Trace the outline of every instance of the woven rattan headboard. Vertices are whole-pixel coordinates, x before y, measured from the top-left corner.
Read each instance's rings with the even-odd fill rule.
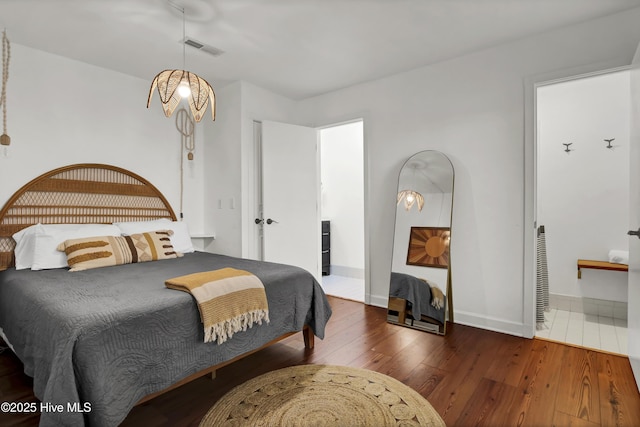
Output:
[[[165,218],[176,220],[175,213],[163,195],[153,185],[143,178],[127,170],[113,166],[100,164],[77,164],[56,169],[39,176],[22,187],[9,199],[0,212],[0,271],[14,265],[13,251],[15,247],[15,243],[11,236],[17,231],[37,223],[50,224],[57,223],[107,223],[127,221],[138,221]]]

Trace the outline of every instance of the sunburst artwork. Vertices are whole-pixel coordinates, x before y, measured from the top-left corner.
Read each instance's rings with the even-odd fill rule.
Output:
[[[411,227],[407,259],[407,264],[420,266],[442,268],[447,268],[449,264],[450,228],[446,227]]]

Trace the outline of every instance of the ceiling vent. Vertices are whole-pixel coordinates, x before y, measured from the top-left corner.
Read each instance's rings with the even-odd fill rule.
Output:
[[[190,46],[204,52],[216,57],[222,55],[224,51],[215,47],[202,43],[190,37],[186,37],[183,42],[185,45]]]

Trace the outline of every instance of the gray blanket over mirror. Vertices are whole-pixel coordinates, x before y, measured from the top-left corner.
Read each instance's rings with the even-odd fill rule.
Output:
[[[435,308],[432,304],[432,292],[428,281],[416,277],[405,273],[392,272],[390,283],[390,296],[404,299],[408,301],[412,304],[412,314],[414,318],[419,320],[423,316],[427,316],[444,324],[445,311],[444,307],[439,309]]]

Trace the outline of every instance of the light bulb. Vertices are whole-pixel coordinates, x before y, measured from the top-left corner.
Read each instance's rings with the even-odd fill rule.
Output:
[[[406,197],[407,202],[412,203],[414,201],[414,197],[413,194],[408,194]]]
[[[188,97],[191,93],[190,87],[189,86],[187,82],[183,80],[179,84],[177,90],[178,90],[178,94],[183,98],[184,98]]]

